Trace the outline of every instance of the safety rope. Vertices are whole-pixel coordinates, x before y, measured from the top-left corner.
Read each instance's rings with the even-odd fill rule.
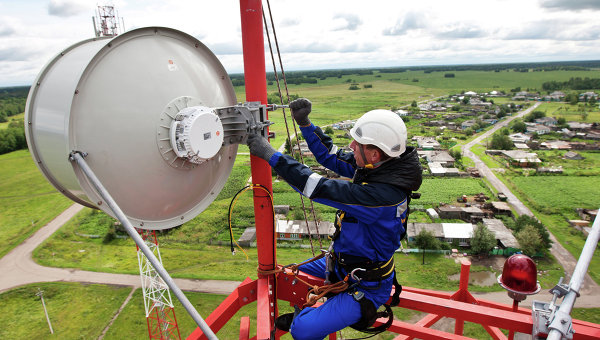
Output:
[[[267,0],[267,4],[270,18],[271,26],[278,56],[280,69],[282,73],[282,78],[285,88],[288,105],[290,101],[290,97],[280,52],[271,9],[269,0]],[[296,138],[296,143],[292,142],[290,131],[285,109],[283,107],[283,116],[287,134],[287,139],[290,145],[290,151],[293,151],[295,145],[299,154],[300,162],[304,165],[304,161],[301,150],[298,131],[294,120],[292,118],[292,124]],[[275,78],[277,85],[280,100],[280,104],[283,105],[283,98],[278,74],[276,65],[268,27],[265,15],[264,8],[263,9],[263,20],[267,37]],[[305,221],[307,228],[311,249],[312,255],[315,256],[311,230],[308,222],[308,218],[305,204],[303,196],[300,193],[300,197]],[[319,231],[319,224],[317,220],[313,202],[310,199],[310,207],[315,225],[320,248],[324,248],[323,247]]]
[[[348,281],[350,277],[350,273],[341,281],[330,284],[320,286],[318,285],[314,285],[302,279],[298,275],[300,266],[320,259],[325,256],[326,252],[322,252],[322,253],[314,257],[299,264],[294,263],[286,266],[281,266],[272,270],[262,270],[258,267],[257,271],[259,275],[278,275],[282,273],[286,275],[293,275],[297,281],[302,283],[309,288],[306,298],[306,301],[301,308],[312,306],[320,299],[330,294],[337,294],[346,291],[349,287]]]

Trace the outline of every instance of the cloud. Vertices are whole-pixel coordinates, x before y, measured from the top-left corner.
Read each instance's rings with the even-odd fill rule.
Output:
[[[384,35],[392,36],[405,35],[408,31],[413,30],[421,29],[426,27],[425,21],[426,22],[425,18],[423,14],[418,12],[409,12],[403,17],[398,19],[397,23],[392,27],[386,28],[382,31]]]
[[[455,25],[451,26],[442,28],[439,32],[436,33],[436,37],[446,39],[460,39],[477,38],[485,36],[485,32],[478,27],[461,25]]]
[[[1,22],[0,20],[0,37],[5,37],[13,35],[17,31],[11,26],[10,26],[4,22]]]
[[[333,18],[336,19],[341,19],[341,24],[337,27],[333,29],[336,31],[346,30],[350,30],[352,31],[356,30],[358,26],[362,24],[362,20],[357,16],[352,14],[338,14]]]
[[[215,54],[220,55],[231,55],[242,54],[243,51],[241,42],[235,43],[230,42],[226,43],[205,43],[208,48]]]
[[[539,21],[531,23],[523,28],[511,30],[502,37],[507,40],[545,40],[568,41],[585,41],[596,40],[600,38],[599,26],[595,26],[579,25],[580,22],[568,20],[555,20],[551,21]]]
[[[577,11],[589,9],[590,10],[600,10],[600,1],[596,0],[541,0],[539,5],[543,8],[547,8],[551,10],[564,10]]]
[[[19,46],[15,46],[13,47],[0,47],[0,61],[25,61],[31,58],[31,53]]]
[[[76,1],[70,0],[50,0],[48,7],[48,14],[51,15],[61,17],[68,17],[77,15],[89,9],[83,4]]]

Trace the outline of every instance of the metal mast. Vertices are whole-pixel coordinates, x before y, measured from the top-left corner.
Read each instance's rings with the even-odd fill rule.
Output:
[[[171,297],[169,288],[148,259],[140,249],[136,245],[143,294],[149,337],[151,339],[181,339],[180,334]],[[162,259],[160,253],[155,231],[145,230],[138,230],[145,243],[162,265]]]
[[[93,21],[94,29],[96,37],[113,37],[118,35],[124,28],[124,23],[121,17],[121,28],[119,28],[119,19],[114,7],[115,6],[109,5],[106,6],[98,6],[96,16],[92,17]]]

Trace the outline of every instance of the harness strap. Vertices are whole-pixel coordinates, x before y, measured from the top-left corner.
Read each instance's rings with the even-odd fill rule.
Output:
[[[387,278],[393,274],[395,269],[393,256],[387,261],[382,261],[374,262],[362,257],[358,257],[341,253],[337,253],[336,259],[339,266],[348,273],[355,273],[353,278],[368,281],[380,281]]]

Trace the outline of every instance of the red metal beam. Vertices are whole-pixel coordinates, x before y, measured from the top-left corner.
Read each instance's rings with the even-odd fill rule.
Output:
[[[267,105],[267,93],[262,8],[262,0],[240,0],[240,7],[246,98],[248,102],[258,101]],[[270,193],[266,193],[262,190],[254,189],[254,207],[257,243],[258,263],[259,269],[264,270],[274,269],[276,262],[276,242],[274,228],[274,216],[271,198],[272,194],[272,186],[271,169],[267,162],[251,154],[251,170],[253,183],[265,187]],[[271,278],[259,278],[258,288],[257,321],[257,339],[269,339],[274,325],[273,321],[277,311],[275,294],[269,293],[275,291],[275,281],[272,275]]]
[[[242,340],[249,340],[250,336],[250,320],[248,316],[245,316],[241,318],[240,323],[240,328],[239,339]]]
[[[234,316],[241,307],[256,300],[257,298],[257,281],[254,281],[247,277],[205,320],[207,324],[215,334]],[[190,340],[207,339],[199,327],[186,338]]]

